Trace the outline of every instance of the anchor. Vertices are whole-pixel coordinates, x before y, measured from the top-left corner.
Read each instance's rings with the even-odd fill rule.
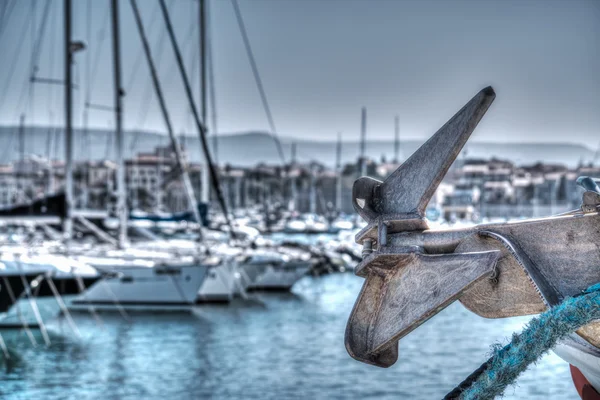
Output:
[[[555,216],[511,222],[482,224],[460,229],[435,230],[429,228],[425,215],[427,205],[443,178],[495,98],[495,91],[488,86],[477,94],[405,162],[382,182],[368,177],[362,177],[355,181],[352,192],[354,210],[368,223],[356,236],[356,243],[363,245],[363,259],[354,271],[365,280],[346,327],[345,343],[348,353],[357,360],[381,367],[389,367],[398,360],[398,341],[456,300],[480,317],[497,318],[537,314],[600,281],[600,180],[581,176],[577,182],[584,190],[582,205],[579,209]],[[582,327],[572,339],[583,345],[600,348],[600,323],[594,322]]]

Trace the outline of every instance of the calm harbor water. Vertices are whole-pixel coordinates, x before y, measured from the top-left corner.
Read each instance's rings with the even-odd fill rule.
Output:
[[[519,330],[527,319],[483,320],[455,303],[401,341],[399,362],[387,370],[355,362],[346,352],[343,340],[346,321],[363,280],[351,274],[337,274],[318,278],[306,277],[297,284],[291,294],[254,294],[251,301],[240,301],[228,306],[198,306],[192,314],[159,314],[131,315],[129,322],[119,315],[101,314],[102,326],[88,313],[75,316],[80,337],[76,336],[63,319],[50,323],[52,345],[33,347],[25,335],[8,332],[2,332],[10,348],[11,359],[2,361],[0,393],[3,399],[231,399],[334,398],[423,399],[440,398],[483,362],[489,352],[489,345],[497,341],[504,343],[513,331]],[[525,373],[504,398],[510,399],[578,399],[566,364],[552,353]]]

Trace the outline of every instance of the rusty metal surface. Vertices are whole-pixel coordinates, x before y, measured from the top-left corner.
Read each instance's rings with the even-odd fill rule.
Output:
[[[356,181],[353,190],[353,203],[357,212],[369,223],[357,236],[356,241],[364,244],[364,259],[356,269],[356,274],[367,278],[349,320],[346,332],[346,346],[350,354],[358,360],[384,367],[392,365],[398,357],[398,340],[457,299],[468,309],[483,317],[496,318],[538,313],[600,281],[600,195],[596,190],[596,180],[585,176],[577,182],[586,187],[581,209],[553,217],[521,221],[516,223],[484,224],[462,229],[439,231],[429,230],[423,214],[427,203],[455,158],[494,98],[493,89],[487,88],[479,93],[409,159],[383,182],[364,177]],[[593,323],[577,331],[590,344],[600,347],[600,324]]]
[[[533,283],[529,278],[523,266],[518,263],[507,248],[501,245],[494,239],[474,234],[465,238],[456,249],[457,252],[463,252],[499,250],[501,255],[496,267],[496,273],[493,279],[482,279],[465,291],[459,300],[466,308],[480,316],[487,318],[500,318],[536,314],[546,310],[546,304]]]

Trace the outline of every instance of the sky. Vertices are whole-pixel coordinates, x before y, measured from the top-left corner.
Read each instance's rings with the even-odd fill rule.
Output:
[[[474,140],[500,142],[575,142],[595,149],[600,141],[600,0],[417,0],[238,0],[279,136],[334,141],[340,131],[344,140],[358,140],[360,131],[360,108],[366,106],[368,114],[367,130],[370,139],[392,139],[395,115],[399,115],[401,138],[426,139],[482,88],[491,84],[497,92],[496,100],[474,134]],[[33,45],[40,33],[45,0],[0,0],[0,23],[0,125],[16,125],[24,112],[27,125],[63,124],[63,87],[56,85],[30,84]],[[230,0],[208,0],[217,123],[216,132],[227,133],[255,130],[268,131],[269,127]],[[75,54],[75,127],[84,125],[84,103],[87,95],[93,104],[112,105],[113,85],[109,8],[110,0],[74,0],[73,38],[87,43],[87,50]],[[125,129],[165,130],[129,2],[120,0]],[[193,122],[157,0],[138,0],[176,132],[194,133]],[[198,102],[198,2],[194,0],[166,0]],[[63,79],[63,0],[50,0],[50,10],[39,52],[38,77]],[[112,128],[115,122],[110,112],[89,109],[88,122],[90,127]]]

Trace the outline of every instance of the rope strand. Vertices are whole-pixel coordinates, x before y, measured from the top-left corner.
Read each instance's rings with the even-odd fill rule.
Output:
[[[579,296],[568,298],[560,304],[544,312],[537,317],[530,320],[521,334],[514,334],[510,343],[503,347],[498,344],[493,347],[493,355],[477,370],[444,398],[464,400],[485,399],[492,399],[503,394],[506,388],[515,382],[518,376],[527,369],[530,364],[535,362],[555,346],[560,341],[581,327],[595,320],[600,319],[600,284],[595,284],[586,290]]]

